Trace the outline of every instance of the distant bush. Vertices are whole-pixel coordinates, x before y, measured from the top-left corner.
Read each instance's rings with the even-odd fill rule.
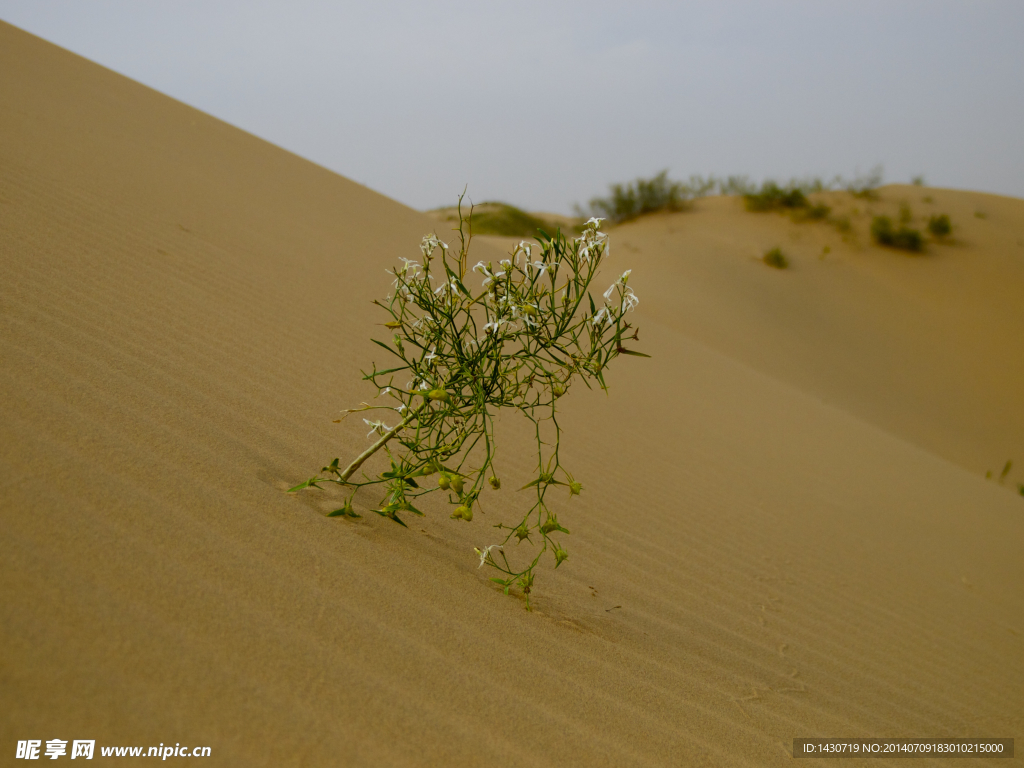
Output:
[[[881,184],[883,180],[883,170],[882,166],[875,166],[868,174],[863,176],[859,175],[853,179],[845,183],[846,190],[855,197],[867,199],[878,199],[877,189]]]
[[[762,258],[763,263],[771,267],[778,269],[784,269],[788,268],[789,264],[788,260],[782,252],[780,248],[776,247],[766,252]]]
[[[760,212],[783,209],[793,209],[808,208],[810,204],[803,189],[798,185],[792,182],[784,188],[772,180],[764,181],[759,191],[752,191],[743,195],[747,210]]]
[[[538,229],[551,229],[550,223],[511,205],[503,203],[492,202],[480,204],[480,211],[474,210],[470,219],[473,234],[496,235],[514,237],[536,236]]]
[[[800,212],[800,218],[808,220],[826,220],[831,212],[831,208],[823,204],[818,205],[810,205],[805,209]]]
[[[923,250],[923,239],[919,231],[902,226],[898,229],[894,228],[891,219],[885,216],[875,216],[872,222],[871,229],[872,236],[878,244],[889,247],[914,252],[919,252]]]
[[[946,237],[951,234],[952,228],[950,219],[947,213],[935,216],[931,216],[928,223],[928,231],[935,237],[941,239]]]
[[[747,176],[733,175],[723,180],[718,180],[718,190],[721,195],[746,195],[756,192],[756,186]]]
[[[684,209],[689,200],[693,196],[689,187],[683,183],[670,181],[666,170],[649,179],[639,178],[629,184],[612,184],[609,188],[611,194],[607,197],[596,197],[590,200],[589,205],[594,215],[608,220],[614,223],[620,223],[643,215],[660,211],[678,211]]]

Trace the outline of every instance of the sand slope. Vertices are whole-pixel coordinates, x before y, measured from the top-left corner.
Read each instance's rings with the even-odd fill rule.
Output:
[[[671,257],[614,246],[612,267],[635,266],[645,349],[657,356],[616,366],[611,396],[575,391],[566,400],[566,461],[587,487],[567,510],[569,561],[557,572],[541,572],[533,614],[489,585],[470,548],[492,541],[486,524],[515,502],[514,493],[498,496],[472,525],[454,524],[438,508],[408,531],[373,515],[352,523],[323,517],[328,500],[282,492],[328,459],[365,446],[365,433],[353,423],[331,424],[338,411],[368,396],[357,371],[376,357],[368,338],[379,321],[367,302],[387,289],[386,265],[414,250],[430,220],[374,193],[9,26],[0,24],[0,525],[0,749],[13,751],[15,739],[94,738],[101,744],[205,743],[213,748],[212,765],[770,765],[788,763],[791,739],[803,735],[1022,735],[1024,720],[1024,505],[1020,498],[877,422],[801,386],[800,367],[768,375],[733,349],[716,349],[658,280],[677,268]],[[509,431],[508,488],[528,472],[514,428]]]

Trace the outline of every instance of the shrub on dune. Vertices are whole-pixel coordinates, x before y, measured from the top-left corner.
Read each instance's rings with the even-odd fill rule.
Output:
[[[923,239],[919,231],[902,225],[898,229],[894,227],[891,218],[884,216],[875,216],[872,222],[871,233],[874,240],[880,245],[896,249],[920,253],[923,249]]]
[[[789,261],[783,253],[780,248],[776,247],[766,252],[762,258],[763,263],[771,267],[778,269],[786,269],[789,265]]]
[[[943,239],[951,234],[952,228],[950,217],[946,214],[930,216],[928,226],[929,231],[936,239]]]
[[[512,525],[497,523],[499,542],[475,549],[481,562],[502,574],[491,579],[505,589],[520,588],[529,607],[535,569],[545,552],[551,554],[556,568],[569,556],[561,543],[568,532],[555,512],[552,492],[564,487],[570,499],[584,488],[560,463],[557,404],[575,381],[605,389],[606,366],[620,355],[647,356],[625,346],[638,335],[626,315],[639,304],[625,271],[596,299],[590,290],[607,253],[607,236],[598,230],[600,221],[591,218],[578,238],[540,236],[535,244],[519,243],[505,260],[468,267],[469,240],[460,211],[459,232],[461,247],[456,253],[434,235],[423,237],[420,259],[404,259],[393,270],[392,289],[384,300],[373,302],[386,313],[390,340],[374,341],[395,359],[391,366],[363,374],[376,389],[379,404],[364,404],[345,413],[376,412],[376,419],[363,418],[375,442],[345,467],[337,457],[317,475],[291,489],[320,488],[323,483],[335,483],[351,492],[344,505],[329,516],[358,517],[351,502],[358,489],[381,485],[385,495],[374,512],[405,526],[401,514],[423,515],[417,498],[437,491],[447,495],[453,519],[469,522],[483,506],[482,493],[500,490],[494,422],[501,409],[514,409],[535,426],[536,458],[534,479],[524,486],[533,498]],[[388,459],[389,469],[378,474],[356,473],[379,450]],[[512,548],[525,545],[525,558]]]

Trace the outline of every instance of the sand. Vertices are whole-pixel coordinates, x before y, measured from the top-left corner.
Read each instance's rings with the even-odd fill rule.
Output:
[[[371,395],[358,372],[378,356],[369,340],[382,321],[369,302],[388,290],[384,268],[409,255],[434,221],[402,205],[19,30],[0,23],[0,531],[0,748],[10,755],[17,739],[95,739],[98,745],[209,744],[209,765],[722,765],[782,765],[797,736],[1023,736],[1024,726],[1024,503],[1011,484],[1022,481],[1020,295],[1024,202],[964,192],[887,187],[881,205],[928,193],[954,219],[956,242],[914,259],[841,238],[829,227],[743,212],[734,200],[706,200],[693,212],[645,219],[613,230],[609,275],[633,267],[643,348],[653,359],[620,359],[610,372],[611,395],[573,390],[565,401],[565,462],[585,484],[584,495],[565,505],[570,560],[539,572],[533,613],[489,583],[471,548],[493,541],[488,524],[517,502],[504,490],[472,524],[452,522],[437,504],[407,530],[367,512],[377,497],[359,496],[360,521],[327,518],[331,497],[284,492],[334,456],[349,457],[367,445],[362,423],[333,424],[340,411]],[[504,452],[509,488],[529,474],[524,441],[512,426]],[[762,249],[780,244],[792,254],[793,270],[773,271],[756,260]],[[1003,485],[983,477],[1009,457],[1020,462]],[[479,239],[474,256],[497,260],[500,243]]]

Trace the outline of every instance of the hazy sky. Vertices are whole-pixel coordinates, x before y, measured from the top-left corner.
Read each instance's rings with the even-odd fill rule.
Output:
[[[888,181],[905,181],[921,173],[931,185],[983,190],[1024,197],[1024,8],[1022,0],[845,0],[717,0],[713,2],[502,2],[259,2],[255,0],[0,0],[0,18],[144,83],[418,209],[451,203],[466,183],[473,200],[502,199],[533,210],[567,211],[616,182],[668,168],[673,177],[713,173],[771,177],[852,175],[882,163]]]

